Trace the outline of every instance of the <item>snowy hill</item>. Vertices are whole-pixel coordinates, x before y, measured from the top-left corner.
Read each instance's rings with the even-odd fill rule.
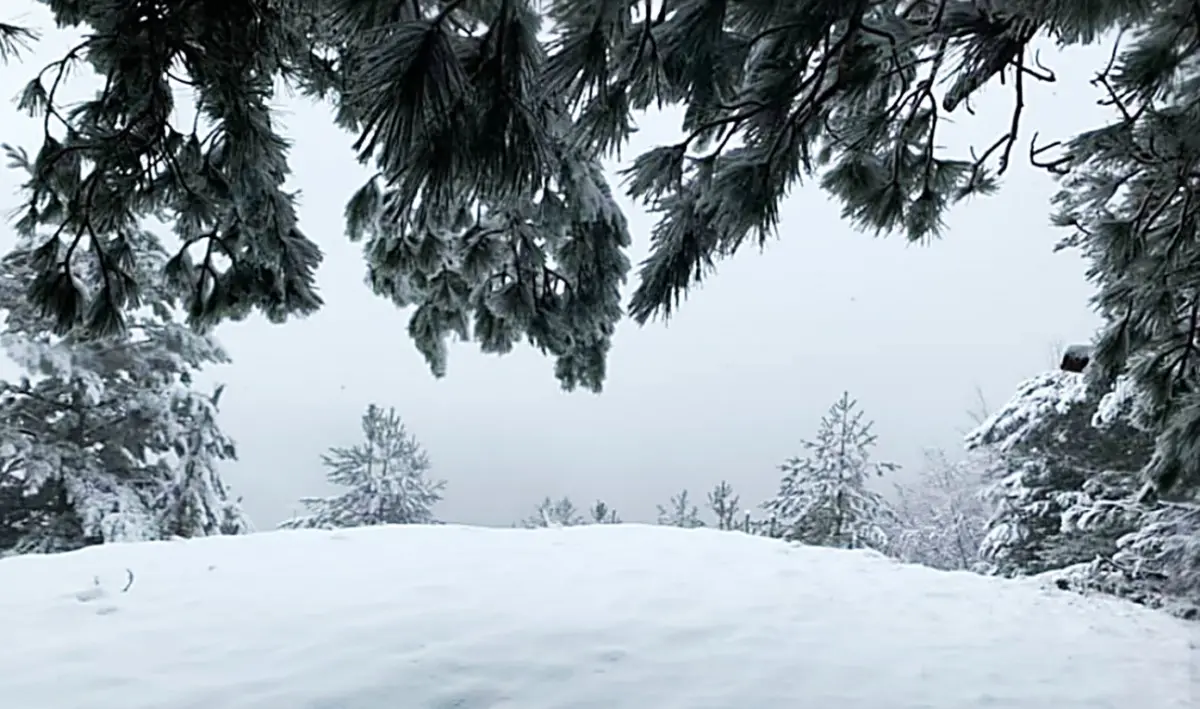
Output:
[[[566,529],[502,530],[447,526],[280,532],[190,541],[103,546],[65,555],[0,559],[0,705],[23,709],[635,709],[963,709],[990,707],[1033,709],[1168,709],[1200,706],[1200,666],[1195,625],[1117,601],[1079,597],[1013,582],[901,565],[874,554],[796,547],[736,533],[628,525],[601,525]]]

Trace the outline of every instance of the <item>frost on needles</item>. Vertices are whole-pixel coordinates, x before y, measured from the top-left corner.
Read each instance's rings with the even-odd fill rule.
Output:
[[[45,260],[32,298],[64,327],[83,320],[96,333],[120,327],[138,284],[115,253],[124,237],[149,215],[170,219],[184,248],[170,263],[168,274],[198,326],[259,311],[278,322],[320,307],[314,277],[322,253],[297,222],[294,196],[286,190],[288,143],[277,127],[270,101],[281,83],[333,104],[338,123],[356,136],[355,152],[376,174],[346,205],[347,232],[363,243],[370,288],[400,305],[414,306],[409,332],[437,375],[444,373],[449,338],[472,339],[488,352],[506,352],[523,338],[553,356],[562,386],[600,389],[629,264],[630,234],[600,166],[627,142],[638,111],[681,105],[683,140],[636,155],[623,171],[626,191],[655,215],[650,247],[627,310],[638,322],[669,315],[718,260],[775,233],[781,200],[803,180],[812,180],[842,204],[844,216],[860,228],[923,240],[940,234],[947,208],[969,196],[992,193],[1012,161],[1026,157],[1061,181],[1053,219],[1089,261],[1104,322],[1091,375],[1100,388],[1129,373],[1140,390],[1135,422],[1158,437],[1148,472],[1160,489],[1200,490],[1200,366],[1194,342],[1200,310],[1200,274],[1185,265],[1200,258],[1194,167],[1200,159],[1200,32],[1191,0],[800,0],[780,4],[750,0],[459,0],[398,3],[391,0],[212,0],[144,5],[100,0],[44,0],[62,26],[85,26],[85,41],[29,82],[18,103],[45,122],[45,139],[35,150],[23,229],[33,251],[54,240],[87,253],[116,286],[81,293],[61,261]],[[1039,138],[1022,113],[1038,84],[1056,80],[1035,51],[1049,45],[1106,45],[1093,85],[1112,120],[1080,135]],[[940,149],[939,131],[986,86],[999,84],[1013,99],[1003,132],[959,156]],[[86,63],[104,80],[102,91],[68,112],[57,95],[68,67]],[[172,122],[178,87],[186,84],[200,117],[194,125]],[[0,54],[10,60],[29,35],[3,24]]]

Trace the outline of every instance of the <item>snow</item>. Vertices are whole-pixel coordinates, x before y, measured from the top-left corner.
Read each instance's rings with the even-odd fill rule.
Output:
[[[243,536],[100,546],[62,555],[12,557],[0,561],[0,693],[4,705],[26,709],[484,709],[797,709],[962,709],[1000,707],[1028,709],[1194,709],[1200,692],[1199,626],[1120,601],[1052,591],[1033,581],[1011,581],[900,564],[873,552],[802,547],[734,532],[635,525],[598,525],[536,530],[433,526],[283,531]]]
[[[966,446],[968,450],[989,446],[1000,452],[1006,452],[1025,443],[1043,427],[1048,416],[1064,416],[1075,406],[1087,401],[1087,387],[1085,378],[1081,374],[1056,370],[1039,375],[1021,383],[1011,399],[966,436]]]
[[[1101,427],[1112,424],[1122,419],[1133,420],[1132,414],[1138,402],[1139,391],[1136,380],[1128,375],[1122,375],[1117,378],[1112,390],[1104,395],[1100,401],[1092,422],[1094,426]]]

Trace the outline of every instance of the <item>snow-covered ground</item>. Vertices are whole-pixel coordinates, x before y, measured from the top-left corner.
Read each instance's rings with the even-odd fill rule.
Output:
[[[1017,708],[1026,709],[1194,709],[1200,705],[1200,662],[1197,626],[1122,602],[1044,590],[1033,583],[1005,581],[898,564],[871,553],[796,547],[737,533],[628,525],[602,525],[564,529],[504,530],[450,526],[278,532],[203,540],[102,546],[66,555],[0,559],[0,705],[17,709],[915,709]]]

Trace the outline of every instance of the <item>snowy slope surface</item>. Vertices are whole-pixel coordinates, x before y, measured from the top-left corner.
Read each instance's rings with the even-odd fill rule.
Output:
[[[280,532],[190,541],[110,545],[65,555],[0,559],[0,706],[24,709],[973,709],[1168,709],[1200,706],[1196,626],[1130,604],[1044,590],[1032,582],[1011,582],[897,564],[876,554],[797,547],[736,533],[622,524],[562,529],[502,530],[450,526]]]

